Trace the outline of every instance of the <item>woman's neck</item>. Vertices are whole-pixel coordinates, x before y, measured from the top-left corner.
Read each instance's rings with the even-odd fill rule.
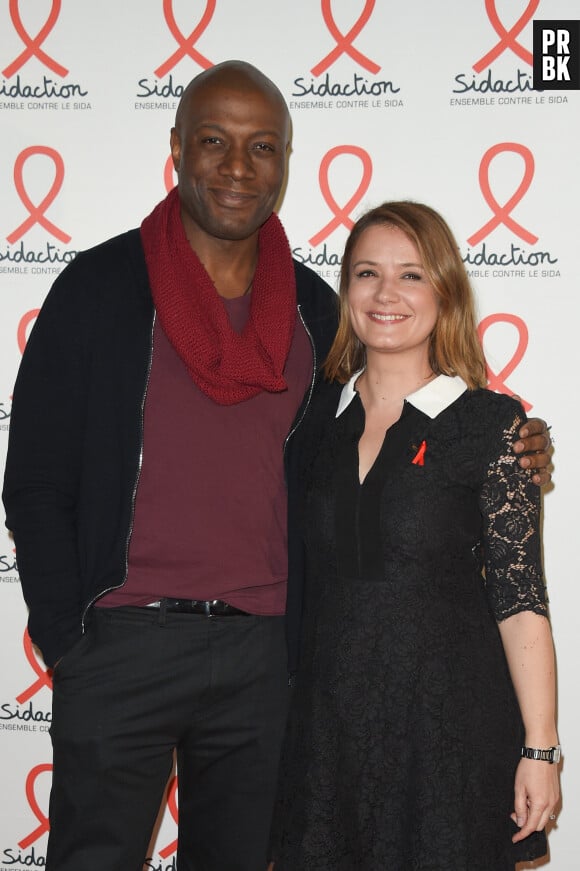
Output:
[[[357,388],[365,404],[401,403],[405,397],[419,389],[433,379],[435,375],[425,357],[417,357],[410,355],[404,360],[399,356],[369,353],[367,357],[367,366],[357,382]]]

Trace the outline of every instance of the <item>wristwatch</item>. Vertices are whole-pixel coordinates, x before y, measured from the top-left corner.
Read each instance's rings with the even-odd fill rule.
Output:
[[[561,745],[556,745],[546,749],[539,749],[522,746],[521,751],[521,756],[530,759],[545,761],[551,764],[560,762],[561,758]]]

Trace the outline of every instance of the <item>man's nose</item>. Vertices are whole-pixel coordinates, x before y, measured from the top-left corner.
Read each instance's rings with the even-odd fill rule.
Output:
[[[228,149],[221,162],[220,167],[221,172],[234,178],[240,178],[254,173],[253,165],[249,154],[246,148],[241,146],[231,145]]]

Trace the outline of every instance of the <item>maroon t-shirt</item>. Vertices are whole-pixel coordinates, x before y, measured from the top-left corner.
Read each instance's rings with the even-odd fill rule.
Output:
[[[221,599],[255,614],[278,615],[284,612],[287,580],[286,495],[283,474],[283,443],[312,375],[312,349],[299,317],[285,369],[288,390],[277,394],[264,393],[232,406],[219,406],[198,389],[157,321],[154,330],[153,359],[144,412],[143,462],[137,489],[133,530],[129,550],[129,568],[126,585],[99,600],[102,606],[143,605],[165,596],[206,600]],[[224,301],[234,330],[241,332],[249,314],[250,296]]]

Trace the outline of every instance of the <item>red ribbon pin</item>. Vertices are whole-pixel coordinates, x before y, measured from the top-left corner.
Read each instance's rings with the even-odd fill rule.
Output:
[[[425,463],[425,455],[427,444],[425,440],[423,440],[415,456],[412,461],[412,464],[418,465],[423,467]]]

